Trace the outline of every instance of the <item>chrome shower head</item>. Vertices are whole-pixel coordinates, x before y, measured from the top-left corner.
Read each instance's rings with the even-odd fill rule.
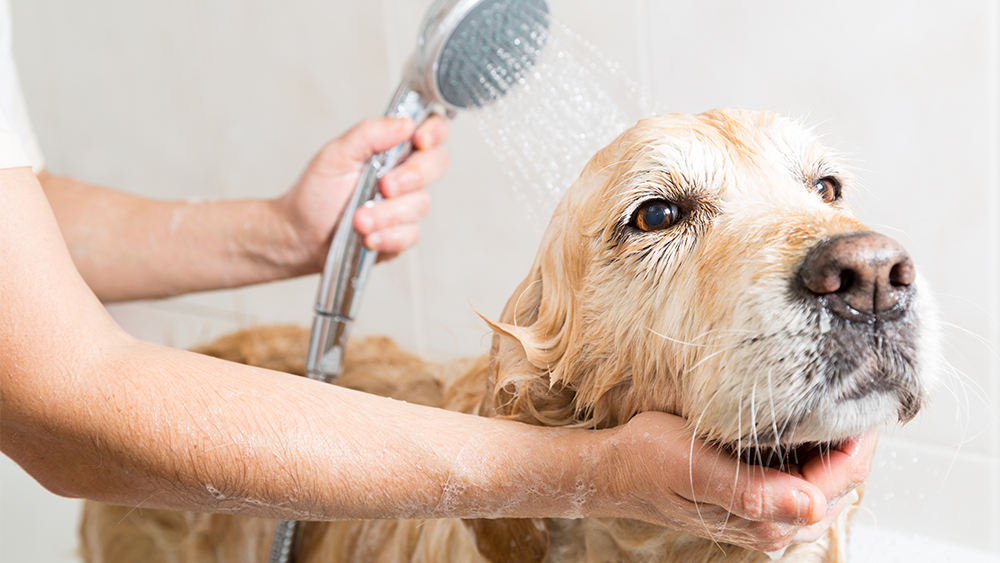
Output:
[[[548,35],[549,17],[546,0],[437,0],[431,7],[423,23],[414,55],[407,63],[401,83],[387,110],[386,115],[412,118],[417,124],[441,107],[451,114],[457,110],[477,108],[496,101],[525,78],[544,46]],[[340,373],[341,357],[349,326],[355,316],[367,274],[375,255],[364,247],[349,220],[342,220],[331,244],[316,306],[317,314],[307,362],[309,376],[332,382]],[[372,157],[344,213],[347,218],[368,201],[378,197],[377,180],[407,157],[413,146],[408,141]]]
[[[524,75],[533,65],[545,42],[549,25],[548,7],[545,0],[437,0],[425,17],[415,54],[404,79],[408,86],[430,99],[452,110],[480,107],[498,99],[514,85],[524,80]]]

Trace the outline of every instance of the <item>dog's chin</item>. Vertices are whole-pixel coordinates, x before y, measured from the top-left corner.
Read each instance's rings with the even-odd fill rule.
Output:
[[[897,392],[874,392],[861,397],[831,401],[813,408],[796,422],[784,427],[794,429],[779,440],[774,439],[773,433],[762,432],[754,439],[743,439],[736,443],[728,444],[724,447],[748,464],[776,468],[793,474],[805,463],[819,456],[824,456],[841,449],[845,443],[898,418],[902,421],[907,408]]]

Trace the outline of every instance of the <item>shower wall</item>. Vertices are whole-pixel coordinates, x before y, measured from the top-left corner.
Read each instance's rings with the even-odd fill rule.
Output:
[[[1000,148],[1000,2],[858,1],[668,2],[664,0],[551,0],[553,14],[588,39],[650,93],[658,111],[691,113],[725,105],[771,110],[804,119],[844,153],[867,187],[852,200],[862,219],[906,244],[939,299],[950,369],[932,407],[905,428],[885,431],[859,523],[885,533],[871,538],[874,552],[890,531],[909,539],[905,549],[942,543],[1000,558]],[[54,172],[156,198],[221,198],[274,197],[290,186],[315,150],[363,117],[380,114],[394,89],[429,0],[195,0],[136,2],[129,0],[12,0],[15,51],[27,100],[49,168]],[[490,346],[486,327],[474,311],[494,317],[527,271],[546,220],[515,199],[506,174],[483,141],[472,118],[461,116],[452,123],[451,170],[431,191],[434,202],[418,247],[375,270],[354,333],[388,334],[413,351],[440,358],[483,353]],[[250,288],[108,307],[119,323],[138,338],[185,348],[247,325],[280,323],[309,324],[318,279],[313,277]],[[0,561],[72,561],[78,503],[48,495],[6,457],[0,463]]]

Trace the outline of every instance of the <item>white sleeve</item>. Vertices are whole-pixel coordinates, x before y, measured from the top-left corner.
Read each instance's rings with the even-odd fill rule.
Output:
[[[44,160],[36,137],[33,130],[21,90],[11,46],[11,20],[8,0],[0,0],[0,168],[7,168],[23,166],[31,166],[35,172],[41,171],[44,166]]]

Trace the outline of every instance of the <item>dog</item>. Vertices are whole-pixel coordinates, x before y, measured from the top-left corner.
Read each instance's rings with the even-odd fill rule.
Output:
[[[859,183],[810,131],[791,120],[767,113],[720,109],[697,115],[670,115],[644,119],[594,156],[557,207],[532,268],[496,320],[485,319],[494,336],[489,357],[432,365],[400,350],[388,339],[369,339],[349,346],[341,385],[436,407],[538,425],[600,429],[618,426],[644,411],[664,411],[684,417],[697,435],[761,466],[792,467],[807,450],[829,450],[847,439],[895,420],[906,423],[926,404],[940,365],[934,305],[906,250],[895,241],[860,224],[843,200]],[[308,523],[304,527],[299,561],[310,563],[352,561],[598,562],[603,561],[764,562],[767,555],[632,520],[588,519],[373,521]],[[266,562],[275,522],[251,518],[123,508],[87,503],[83,523],[83,549],[86,561]],[[223,339],[199,351],[222,358],[302,374],[308,336],[303,329],[255,328]],[[843,562],[849,508],[819,542],[789,546],[782,562]]]

